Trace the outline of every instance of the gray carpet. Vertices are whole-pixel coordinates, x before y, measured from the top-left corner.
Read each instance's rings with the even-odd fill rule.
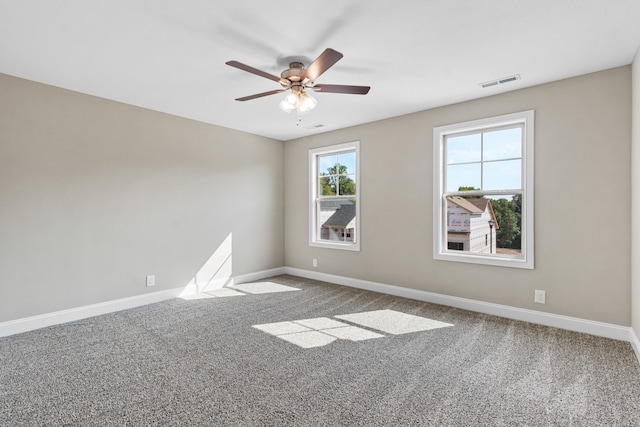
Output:
[[[611,340],[293,277],[277,276],[265,284],[205,295],[213,298],[185,300],[178,299],[52,327],[0,339],[0,425],[5,426],[144,426],[151,425],[174,426],[440,426],[527,426],[640,426],[640,368],[628,343]],[[296,291],[263,293],[275,284],[300,289]]]

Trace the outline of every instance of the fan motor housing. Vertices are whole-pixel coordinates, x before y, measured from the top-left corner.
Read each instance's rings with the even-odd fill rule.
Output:
[[[304,72],[304,64],[300,62],[290,62],[290,68],[286,70],[281,73],[281,78],[286,79],[292,82],[296,82],[301,80],[301,77]]]

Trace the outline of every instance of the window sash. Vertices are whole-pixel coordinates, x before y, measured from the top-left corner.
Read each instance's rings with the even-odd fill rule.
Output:
[[[504,165],[508,162],[519,162],[520,178],[519,176],[520,185],[509,190],[522,190],[524,179],[523,175],[524,171],[523,163],[524,159],[523,154],[524,124],[516,124],[492,127],[488,127],[457,133],[448,133],[443,135],[444,165],[444,186],[445,192],[449,187],[450,178],[449,175],[455,167],[474,166],[478,167],[475,179],[479,179],[478,184],[480,190],[496,190],[501,191],[508,188],[487,188],[487,178],[491,179],[490,167],[496,165]],[[519,149],[520,155],[516,156],[486,157],[487,152],[486,147],[493,145],[490,140],[490,137],[488,142],[485,135],[498,134],[496,133],[518,129],[520,134]],[[461,161],[450,161],[449,157],[450,149],[450,142],[458,138],[463,137],[475,136],[478,135],[477,148],[477,158],[473,160]],[[449,190],[450,193],[455,190]]]
[[[433,257],[437,260],[457,261],[491,265],[532,269],[534,265],[533,228],[533,147],[534,111],[529,111],[434,128],[434,226]],[[521,217],[522,240],[521,245],[521,256],[517,257],[498,254],[479,253],[449,249],[448,240],[448,228],[449,218],[447,206],[447,197],[454,196],[496,197],[520,195],[522,204]],[[447,139],[462,136],[469,136],[517,128],[521,129],[520,157],[503,157],[494,161],[513,160],[521,160],[520,169],[520,186],[516,188],[484,189],[484,182],[479,186],[480,190],[462,191],[447,191],[448,169],[451,165],[489,163],[495,160],[485,160],[482,156],[482,148],[480,159],[475,161],[448,162]]]
[[[309,222],[309,245],[312,246],[360,251],[360,220],[359,185],[360,162],[359,141],[353,142],[318,148],[309,150],[310,195]],[[332,237],[341,235],[343,240],[338,240],[323,238],[321,204],[332,202],[338,203],[347,201],[355,205],[354,227],[350,228],[330,227],[328,231]],[[321,167],[326,167],[331,164],[342,164],[348,167],[346,173],[339,173],[328,175],[339,178],[335,184],[335,195],[323,194],[323,186],[322,179],[327,177]],[[340,178],[350,178],[354,182],[353,189],[349,190],[355,194],[340,194],[341,187]],[[322,157],[335,157],[336,162],[329,162],[323,161]],[[349,154],[354,154],[355,160],[351,160]],[[349,167],[355,167],[355,171],[349,170]],[[346,159],[345,164],[339,162]]]

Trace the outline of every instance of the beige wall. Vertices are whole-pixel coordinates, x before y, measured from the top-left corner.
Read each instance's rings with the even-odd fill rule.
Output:
[[[629,326],[631,321],[630,298],[631,154],[631,66],[610,70],[333,132],[290,141],[285,144],[285,264],[290,267],[312,270],[312,258],[319,259],[316,271],[495,303]],[[437,261],[432,260],[432,130],[436,126],[522,111],[535,109],[535,241],[536,269],[526,270]],[[361,252],[352,252],[308,247],[308,149],[353,140],[361,140]],[[547,305],[533,303],[534,289],[547,290]]]
[[[631,82],[635,82],[633,129],[639,128],[638,90],[640,77],[637,65],[629,66],[287,142],[276,141],[0,75],[0,321],[4,321],[186,285],[230,234],[232,242],[232,274],[239,275],[285,265],[310,270],[313,257],[320,262],[316,271],[622,325],[631,325],[631,126]],[[529,271],[432,260],[432,127],[530,109],[536,110],[536,269]],[[308,247],[308,149],[360,139],[362,162],[362,250],[356,253]],[[640,285],[636,275],[634,279],[633,327],[640,331]],[[533,289],[547,290],[547,305],[533,304]],[[147,274],[156,274],[157,287],[145,288],[144,279]],[[632,180],[640,188],[637,172]],[[634,150],[637,165],[640,150]]]
[[[631,183],[633,192],[632,197],[632,263],[632,326],[635,332],[636,336],[640,336],[640,49],[635,58],[632,68],[632,181]]]
[[[284,262],[283,243],[283,142],[277,141],[171,116],[6,76],[0,74],[0,321],[9,320],[186,285],[227,238],[231,234],[232,252],[232,275],[239,275],[282,266]],[[147,274],[156,274],[156,287],[145,288]]]

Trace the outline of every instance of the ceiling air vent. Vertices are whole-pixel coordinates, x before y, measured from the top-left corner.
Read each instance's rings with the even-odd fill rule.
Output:
[[[509,76],[479,84],[482,88],[486,88],[519,80],[520,80],[520,78],[519,73],[515,75]]]
[[[315,125],[306,126],[303,128],[308,129],[315,129],[324,127],[324,124],[317,124]]]

